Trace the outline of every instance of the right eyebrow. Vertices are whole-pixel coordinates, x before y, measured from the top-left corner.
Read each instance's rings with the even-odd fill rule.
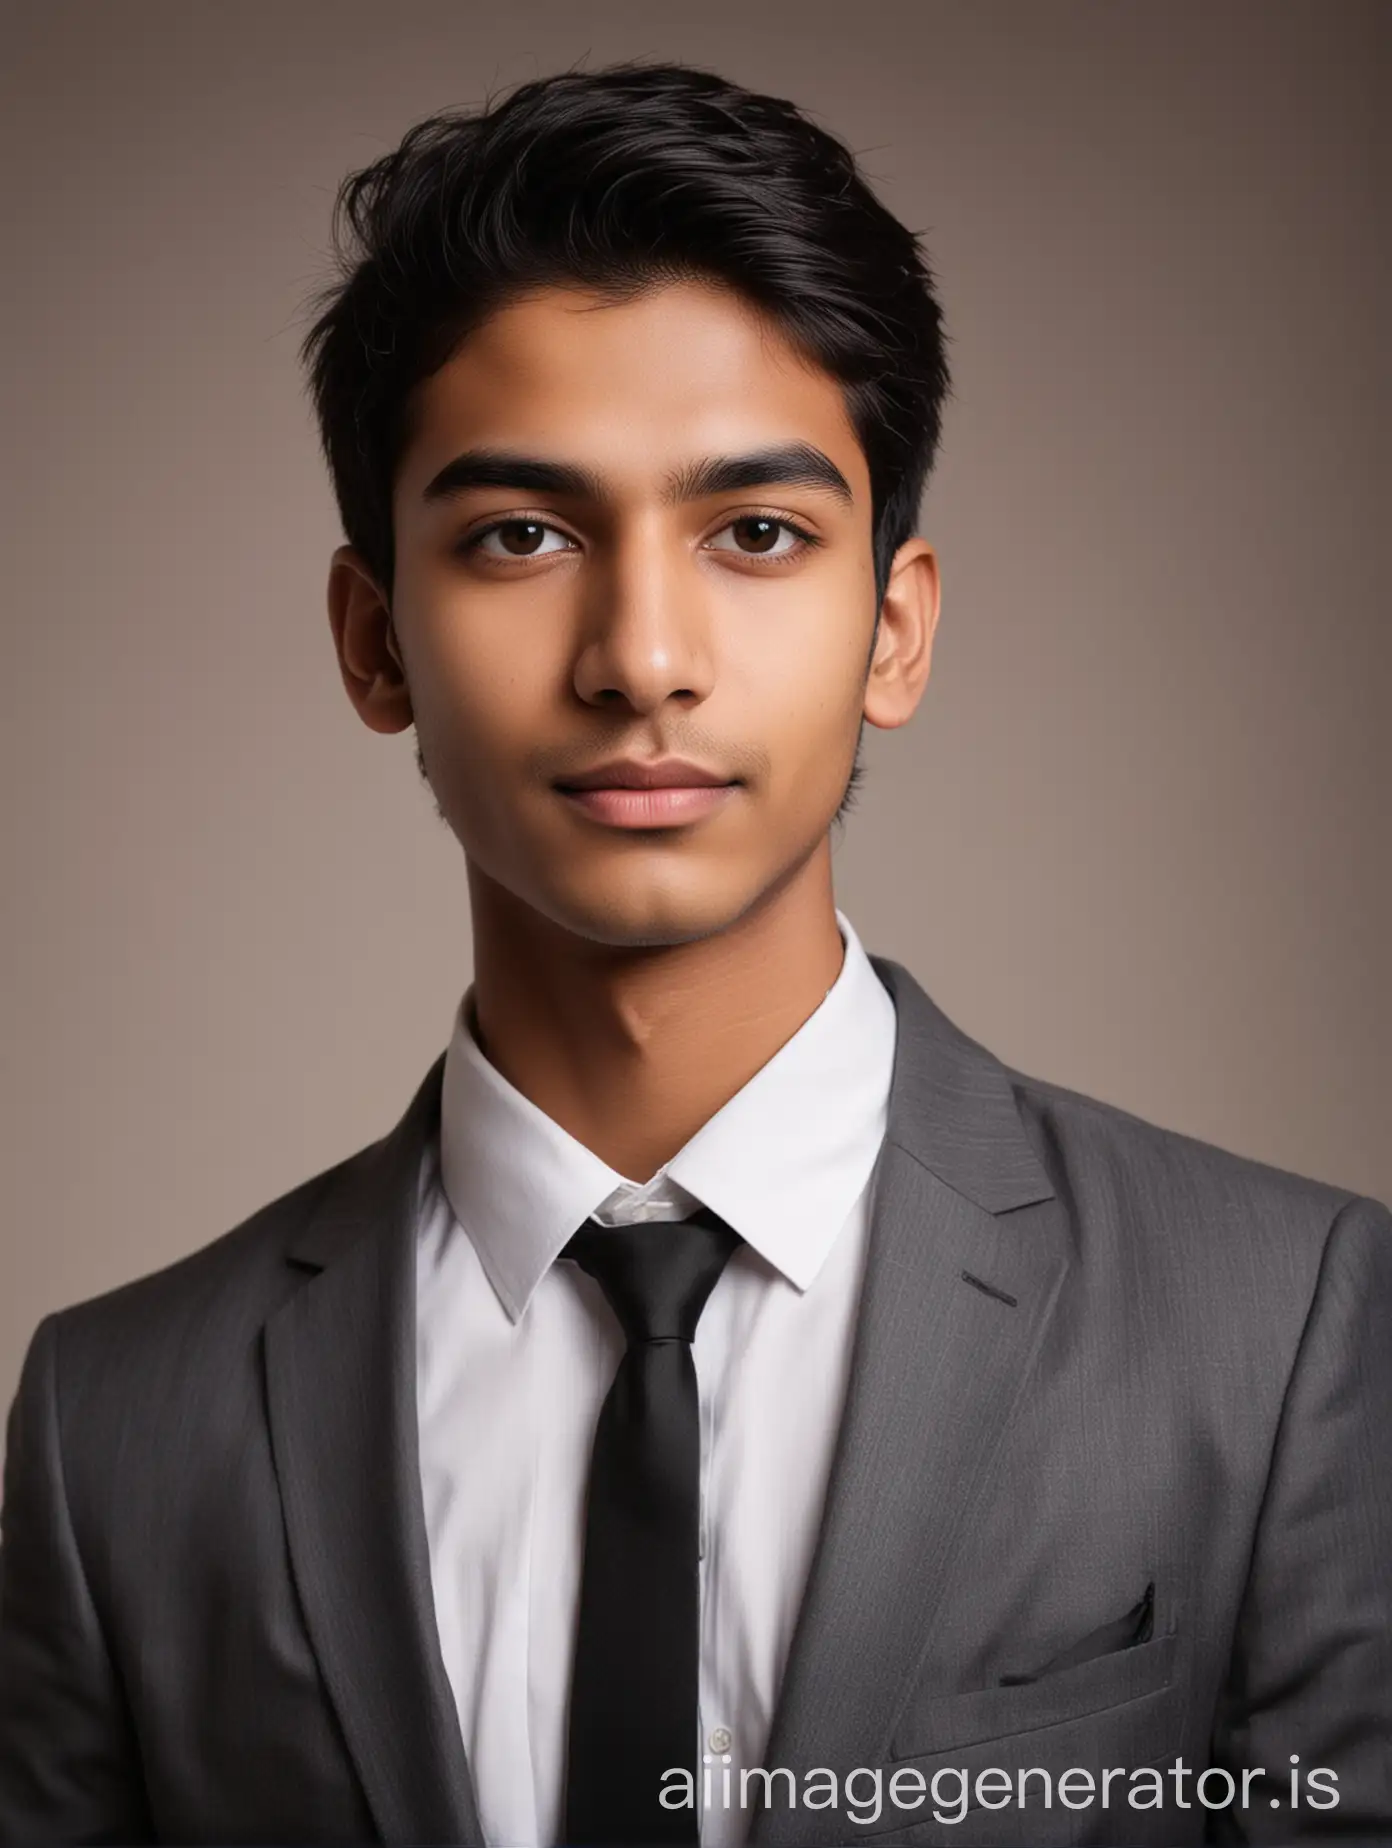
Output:
[[[461,453],[443,466],[425,487],[422,498],[428,503],[447,499],[477,488],[523,489],[539,494],[565,496],[598,501],[604,498],[603,484],[591,471],[580,466],[503,450],[474,449]]]

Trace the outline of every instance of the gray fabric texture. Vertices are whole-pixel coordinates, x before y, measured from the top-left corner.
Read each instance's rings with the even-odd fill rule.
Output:
[[[870,1244],[852,1374],[818,1545],[764,1764],[807,1773],[979,1771],[1188,1765],[1250,1772],[1247,1805],[1212,1812],[1193,1800],[1135,1810],[1114,1784],[1108,1808],[972,1803],[956,1821],[917,1810],[789,1807],[785,1782],[751,1820],[754,1844],[1176,1842],[1392,1836],[1392,1217],[1381,1203],[1248,1161],[1009,1069],[955,1027],[902,967],[874,958],[900,1022],[888,1131],[874,1177]],[[0,1540],[0,1842],[481,1842],[470,1777],[436,1634],[418,1472],[414,1390],[414,1211],[421,1152],[438,1127],[440,1059],[391,1133],[168,1270],[46,1319],[34,1337],[10,1419]],[[1338,1806],[1290,1808],[1290,1755],[1338,1773]],[[1144,1635],[1120,1636],[1135,1609],[1147,1611]]]

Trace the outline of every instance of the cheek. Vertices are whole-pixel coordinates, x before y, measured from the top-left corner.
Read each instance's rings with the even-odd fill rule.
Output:
[[[863,699],[870,643],[870,626],[854,618],[855,602],[848,596],[813,605],[806,602],[790,608],[786,618],[758,626],[757,641],[745,651],[743,679],[751,707],[768,733],[768,744],[783,754],[793,774],[838,773],[841,748],[853,753]]]
[[[536,739],[538,712],[549,703],[550,675],[541,649],[516,633],[516,626],[435,619],[417,631],[416,645],[407,661],[417,725],[428,750],[433,743],[436,760],[468,763],[496,759]]]

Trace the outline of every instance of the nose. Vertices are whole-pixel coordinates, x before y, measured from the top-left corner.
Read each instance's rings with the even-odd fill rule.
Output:
[[[711,639],[699,569],[680,541],[665,537],[655,525],[617,539],[589,576],[573,675],[576,693],[588,704],[647,716],[672,698],[687,706],[699,705],[709,694],[714,680]]]

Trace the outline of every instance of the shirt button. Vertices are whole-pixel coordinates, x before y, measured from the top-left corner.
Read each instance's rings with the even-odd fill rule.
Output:
[[[709,1733],[708,1745],[711,1752],[723,1754],[729,1750],[733,1741],[730,1730],[722,1726],[717,1726]]]

